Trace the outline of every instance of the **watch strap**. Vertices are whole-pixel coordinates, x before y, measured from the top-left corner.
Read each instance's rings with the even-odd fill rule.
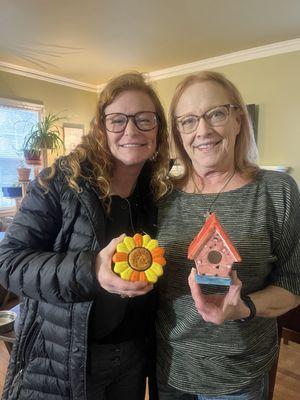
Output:
[[[250,314],[248,317],[242,318],[236,321],[240,322],[243,322],[248,321],[252,319],[256,316],[256,307],[254,303],[250,297],[251,296],[246,295],[242,295],[241,298],[242,300],[249,309],[250,310]]]

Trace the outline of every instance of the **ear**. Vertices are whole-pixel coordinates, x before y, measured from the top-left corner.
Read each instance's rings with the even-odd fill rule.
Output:
[[[242,114],[240,112],[236,112],[236,114],[234,118],[235,127],[234,129],[236,137],[239,133],[240,133],[242,121]]]

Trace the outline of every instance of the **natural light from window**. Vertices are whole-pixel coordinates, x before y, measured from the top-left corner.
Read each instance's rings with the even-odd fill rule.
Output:
[[[40,120],[43,106],[38,104],[21,102],[2,98],[0,101],[0,209],[5,207],[14,207],[15,203],[15,199],[13,198],[3,197],[2,187],[19,186],[17,168],[22,165],[23,157],[22,146],[25,136],[29,133],[32,126]]]

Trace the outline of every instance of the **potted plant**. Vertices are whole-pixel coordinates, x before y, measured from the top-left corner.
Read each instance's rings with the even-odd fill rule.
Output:
[[[17,170],[18,172],[18,176],[19,182],[25,182],[29,181],[31,170],[31,169],[26,167],[24,159],[20,159],[19,162]]]
[[[64,143],[60,136],[60,129],[61,127],[56,124],[65,119],[65,117],[61,116],[60,113],[50,113],[45,115],[44,119],[32,126],[30,133],[25,137],[23,148],[25,157],[27,163],[33,164],[32,159],[38,160],[42,152],[43,164],[45,167],[47,164],[47,150],[53,151],[62,148],[64,149]]]
[[[13,148],[15,152],[18,157],[18,165],[17,169],[19,182],[28,182],[29,180],[31,169],[26,167],[25,162],[24,153],[23,148],[19,149],[13,146]]]

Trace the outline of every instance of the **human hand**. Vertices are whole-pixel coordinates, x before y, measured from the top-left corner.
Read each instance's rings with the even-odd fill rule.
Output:
[[[121,242],[124,238],[126,234],[123,234],[118,237],[114,239],[112,239],[110,243],[97,254],[96,261],[95,270],[97,278],[101,287],[108,291],[108,292],[118,294],[122,297],[133,297],[143,295],[147,293],[153,289],[153,284],[146,282],[139,281],[135,282],[126,281],[122,279],[112,271],[112,258],[116,250],[117,244]]]
[[[227,293],[225,294],[203,294],[200,285],[195,280],[196,269],[192,268],[188,281],[195,304],[196,308],[198,312],[206,322],[211,322],[218,325],[228,320],[232,320],[244,318],[249,315],[249,309],[244,303],[240,296],[242,285],[241,281],[238,279],[236,271],[231,272],[232,283]]]

